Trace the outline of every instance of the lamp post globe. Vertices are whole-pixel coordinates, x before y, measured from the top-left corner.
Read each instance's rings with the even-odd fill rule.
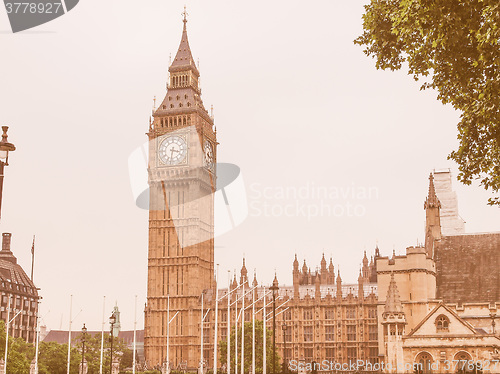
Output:
[[[1,209],[2,197],[3,187],[4,171],[4,167],[9,165],[8,160],[9,152],[15,151],[16,147],[11,143],[9,143],[7,139],[8,137],[7,133],[8,129],[8,126],[2,126],[3,133],[2,138],[0,142],[0,216],[1,214]]]
[[[82,328],[82,336],[81,340],[82,344],[82,356],[81,369],[81,373],[84,374],[85,372],[84,368],[85,346],[87,331],[87,329],[85,323],[84,324]]]

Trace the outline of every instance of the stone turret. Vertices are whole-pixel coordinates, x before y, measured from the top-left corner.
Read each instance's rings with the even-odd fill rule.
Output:
[[[425,247],[428,256],[432,258],[434,257],[434,241],[441,239],[441,233],[440,212],[441,204],[435,192],[434,179],[432,172],[429,177],[429,188],[428,195],[425,201],[424,206],[426,213]]]
[[[243,258],[243,264],[240,273],[240,284],[242,284],[246,283],[247,284],[243,287],[247,287],[248,285],[248,273],[247,269],[245,265],[245,258]]]
[[[342,298],[342,280],[340,274],[340,270],[338,270],[338,274],[336,282],[337,282],[337,293],[336,295],[337,299],[341,300]]]
[[[403,344],[402,339],[404,332],[404,328],[406,324],[406,320],[405,315],[394,276],[394,273],[391,273],[391,278],[386,297],[384,309],[382,316],[382,322],[384,334],[385,350],[386,350],[385,355],[387,361],[389,373],[396,373],[399,366],[400,367],[404,364],[403,359]]]

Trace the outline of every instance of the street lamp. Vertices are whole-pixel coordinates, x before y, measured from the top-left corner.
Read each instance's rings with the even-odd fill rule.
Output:
[[[81,373],[84,374],[85,374],[84,365],[85,350],[85,346],[87,331],[85,324],[84,323],[82,330],[82,336],[81,340],[82,344],[82,356],[81,369]]]
[[[114,325],[116,322],[116,317],[114,313],[115,312],[113,312],[109,319],[110,327],[110,370],[110,374],[113,374],[112,370],[113,368],[113,333]]]
[[[273,294],[273,374],[276,374],[276,343],[275,339],[276,335],[276,294],[279,288],[278,286],[278,282],[276,274],[275,273],[275,278],[274,278],[272,286],[270,288]]]
[[[496,333],[495,330],[495,323],[496,313],[492,313],[494,312],[490,313],[490,316],[492,320],[492,334],[494,335]]]
[[[3,133],[2,138],[0,142],[0,214],[1,212],[2,193],[3,187],[4,171],[4,167],[9,165],[8,162],[9,151],[15,151],[15,146],[7,141],[7,136],[8,126],[2,126]]]
[[[284,368],[283,372],[286,373],[288,372],[287,358],[286,343],[286,335],[287,327],[288,327],[284,321],[282,326],[283,334],[284,349],[283,360],[283,364]]]

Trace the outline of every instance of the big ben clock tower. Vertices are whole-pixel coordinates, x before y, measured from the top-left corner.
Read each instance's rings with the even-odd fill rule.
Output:
[[[148,134],[149,140],[149,185],[150,189],[148,275],[147,302],[145,312],[145,357],[149,367],[161,364],[168,359],[173,367],[182,363],[194,368],[198,365],[199,349],[199,320],[200,314],[199,297],[205,289],[214,289],[214,243],[213,239],[214,219],[213,195],[216,182],[216,152],[217,140],[212,119],[203,105],[199,83],[199,72],[194,62],[189,46],[186,27],[186,12],[184,12],[184,24],[181,41],[176,55],[169,69],[169,79],[166,96],[154,113]],[[167,332],[169,337],[167,354]]]

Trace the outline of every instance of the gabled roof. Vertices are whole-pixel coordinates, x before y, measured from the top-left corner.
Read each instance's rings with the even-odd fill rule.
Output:
[[[408,337],[413,336],[430,320],[432,316],[436,316],[442,313],[438,312],[443,309],[449,313],[452,317],[454,321],[450,320],[450,322],[456,321],[465,327],[469,331],[471,335],[480,335],[473,326],[464,320],[450,308],[442,302],[440,302],[419,324],[412,329],[408,335]],[[450,333],[453,334],[453,332]]]

